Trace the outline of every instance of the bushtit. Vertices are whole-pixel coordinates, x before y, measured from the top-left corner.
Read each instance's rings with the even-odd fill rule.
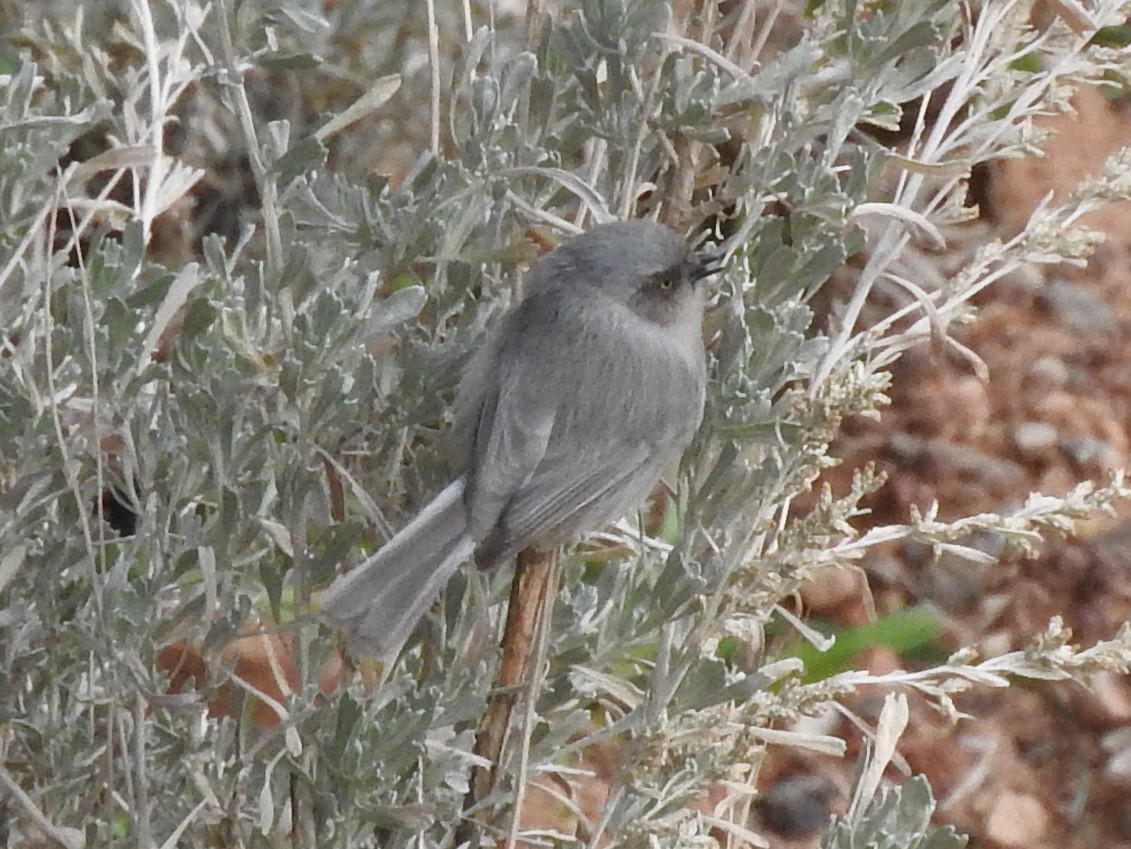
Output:
[[[381,656],[396,652],[456,568],[470,556],[483,569],[509,560],[525,547],[555,547],[623,516],[642,502],[667,466],[680,456],[702,420],[706,375],[701,330],[703,300],[698,281],[717,270],[711,261],[697,258],[680,238],[658,223],[636,220],[599,225],[539,258],[530,269],[526,295],[472,358],[457,393],[454,434],[462,475],[444,489],[402,531],[359,567],[337,579],[321,596],[325,619],[344,628],[353,649]]]

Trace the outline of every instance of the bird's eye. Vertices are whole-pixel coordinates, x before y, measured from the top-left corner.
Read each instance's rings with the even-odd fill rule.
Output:
[[[670,278],[662,277],[657,281],[657,285],[660,290],[669,290],[673,287],[673,282]]]

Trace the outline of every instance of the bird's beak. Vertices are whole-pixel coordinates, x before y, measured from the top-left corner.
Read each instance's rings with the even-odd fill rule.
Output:
[[[725,254],[702,254],[695,258],[689,276],[691,280],[696,282],[720,273],[725,269]]]

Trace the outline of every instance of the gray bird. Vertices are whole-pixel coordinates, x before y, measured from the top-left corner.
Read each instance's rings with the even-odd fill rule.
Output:
[[[557,547],[626,514],[644,500],[665,470],[687,447],[702,418],[706,376],[701,330],[703,299],[698,281],[719,269],[713,261],[696,257],[684,242],[664,226],[650,221],[632,220],[599,225],[539,258],[530,270],[526,294],[473,357],[460,384],[455,411],[456,455],[464,472],[371,558],[333,583],[321,596],[321,609],[326,620],[344,629],[352,649],[381,657],[396,653],[459,564],[471,557],[483,569],[508,561],[526,547]]]

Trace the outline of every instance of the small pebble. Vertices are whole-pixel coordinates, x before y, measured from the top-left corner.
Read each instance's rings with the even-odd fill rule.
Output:
[[[995,798],[986,823],[986,834],[989,839],[1003,846],[1015,847],[1031,847],[1037,844],[1046,834],[1048,823],[1048,814],[1040,800],[1030,794],[1011,792],[1004,792]]]
[[[1116,329],[1116,322],[1108,305],[1098,298],[1075,283],[1062,279],[1056,279],[1049,282],[1040,293],[1040,298],[1058,321],[1068,328],[1080,333],[1089,334],[1111,333]]]
[[[1043,422],[1028,421],[1017,425],[1013,431],[1013,441],[1018,450],[1024,453],[1040,452],[1056,447],[1058,440],[1058,430],[1053,426]]]
[[[1105,441],[1092,436],[1081,436],[1064,441],[1064,447],[1078,464],[1098,463],[1105,467],[1110,463],[1104,462],[1114,457],[1115,453],[1110,444]]]
[[[1068,384],[1071,378],[1071,373],[1068,366],[1061,357],[1049,353],[1038,358],[1031,367],[1030,372],[1032,376],[1041,379],[1049,384],[1056,386],[1064,386]]]
[[[831,814],[830,805],[835,792],[831,783],[821,777],[810,775],[794,775],[777,781],[760,794],[755,804],[755,808],[762,823],[780,836],[794,839],[811,835],[828,823]]]

